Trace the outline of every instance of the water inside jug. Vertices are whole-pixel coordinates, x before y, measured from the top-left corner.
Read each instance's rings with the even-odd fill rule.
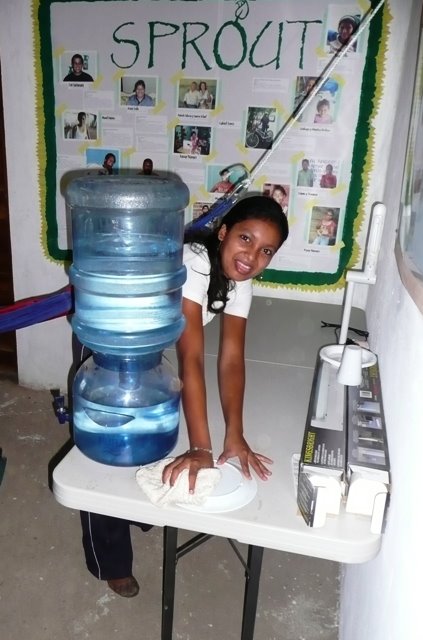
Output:
[[[75,445],[87,456],[99,462],[117,466],[130,466],[149,463],[165,457],[175,446],[178,434],[179,417],[180,383],[171,365],[160,353],[133,358],[127,358],[95,353],[80,367],[75,377],[73,388],[74,409],[73,420]]]

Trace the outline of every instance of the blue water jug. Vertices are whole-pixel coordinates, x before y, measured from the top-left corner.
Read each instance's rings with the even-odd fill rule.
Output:
[[[75,315],[72,322],[73,329],[80,341],[94,351],[128,355],[137,355],[163,349],[175,342],[183,330],[181,287],[187,276],[182,262],[184,223],[184,209],[188,203],[189,193],[187,186],[178,179],[143,176],[89,176],[74,180],[67,189],[66,200],[72,222],[73,252],[73,264],[70,269],[70,281],[74,285],[75,299]]]
[[[179,425],[180,385],[177,376],[163,355],[163,350],[178,339],[184,327],[182,312],[182,287],[187,273],[182,262],[184,223],[184,211],[189,199],[188,187],[178,179],[143,176],[90,176],[74,180],[67,188],[66,201],[72,220],[73,252],[74,261],[70,270],[70,279],[74,287],[75,309],[72,326],[79,340],[94,353],[80,368],[73,382],[73,427],[75,443],[86,456],[105,464],[124,466],[146,464],[165,457],[176,444]]]
[[[99,462],[115,466],[130,466],[146,464],[163,458],[173,449],[177,441],[179,422],[180,382],[171,365],[160,352],[131,358],[95,353],[78,369],[73,386],[73,433],[75,445],[86,455]]]

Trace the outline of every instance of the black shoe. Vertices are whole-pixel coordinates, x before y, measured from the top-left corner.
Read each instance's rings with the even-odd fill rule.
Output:
[[[129,577],[107,580],[108,586],[116,593],[120,596],[127,598],[135,597],[139,592],[139,585],[137,581],[133,576],[129,576]]]

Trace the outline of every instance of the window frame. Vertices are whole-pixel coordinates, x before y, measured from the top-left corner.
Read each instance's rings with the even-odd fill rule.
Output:
[[[415,244],[414,234],[416,219],[423,225],[423,12],[422,12],[412,101],[402,184],[398,227],[395,245],[395,254],[399,272],[403,284],[419,309],[423,314],[423,234],[421,238],[421,264],[417,264],[413,257],[410,245]],[[421,206],[416,210],[416,200],[420,200]]]

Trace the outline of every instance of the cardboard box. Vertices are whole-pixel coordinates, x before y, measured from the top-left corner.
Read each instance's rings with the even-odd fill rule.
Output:
[[[347,387],[347,423],[348,441],[346,479],[348,487],[346,503],[346,512],[366,515],[372,517],[371,529],[375,534],[382,530],[388,503],[391,482],[389,456],[385,421],[383,411],[381,384],[378,364],[363,370],[362,382],[360,387]]]
[[[345,501],[345,511],[371,517],[370,527],[372,532],[380,533],[383,527],[390,490],[390,466],[382,399],[379,369],[377,364],[363,370],[361,386],[349,387],[339,384],[336,379],[337,368],[324,360],[318,355],[313,382],[299,464],[297,501],[301,513],[308,526],[317,527],[325,524],[327,514],[338,514]]]
[[[309,527],[323,526],[326,519],[321,513],[338,515],[344,490],[344,481],[346,465],[346,448],[347,442],[345,430],[346,420],[346,405],[345,398],[346,388],[336,381],[336,368],[318,357],[315,370],[299,464],[299,470],[297,500],[300,511]]]

